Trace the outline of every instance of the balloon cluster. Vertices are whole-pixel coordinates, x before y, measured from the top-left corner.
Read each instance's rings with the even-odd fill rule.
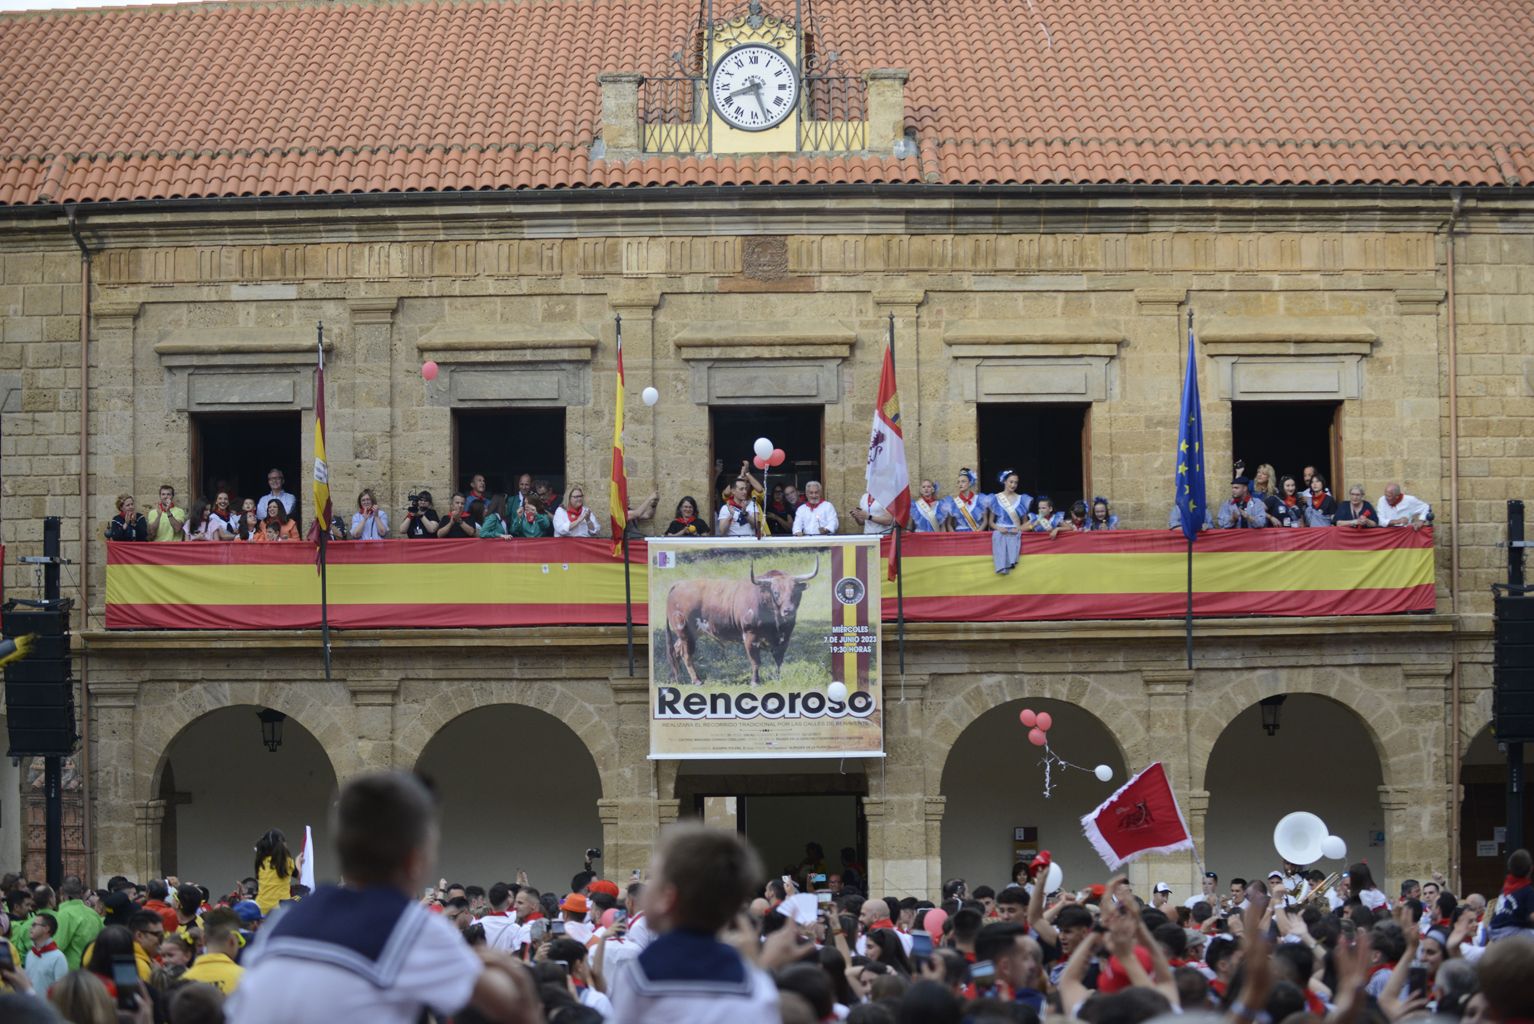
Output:
[[[763,470],[781,465],[785,460],[786,456],[781,448],[776,448],[767,437],[758,437],[753,446],[754,456],[753,463],[758,470]]]
[[[1044,756],[1041,763],[1045,771],[1044,797],[1049,798],[1054,787],[1052,771],[1055,766],[1091,773],[1101,782],[1109,782],[1113,777],[1113,770],[1108,764],[1100,764],[1091,769],[1071,763],[1062,758],[1050,748],[1048,733],[1054,723],[1049,712],[1036,712],[1025,707],[1019,713],[1019,722],[1029,730],[1028,739],[1032,745],[1044,748]]]

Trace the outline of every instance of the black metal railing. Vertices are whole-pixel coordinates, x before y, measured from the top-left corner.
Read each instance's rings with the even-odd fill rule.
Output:
[[[646,77],[641,84],[640,99],[640,119],[644,135],[643,148],[645,152],[664,153],[690,153],[708,151],[711,141],[704,80],[699,77],[676,76],[672,77]]]
[[[809,75],[803,79],[803,100],[799,125],[798,149],[802,152],[846,152],[866,149],[866,85],[861,76]]]

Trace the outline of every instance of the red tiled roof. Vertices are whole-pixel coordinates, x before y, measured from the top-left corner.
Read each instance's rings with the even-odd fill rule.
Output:
[[[665,75],[699,15],[699,0],[446,0],[392,3],[239,3],[0,15],[0,204],[320,193],[823,182],[1534,185],[1534,18],[1527,0],[1289,0],[1075,0],[813,0],[813,30],[822,49],[838,51],[846,75],[877,67],[909,68],[905,122],[918,139],[916,156],[653,156],[619,162],[592,156],[600,112],[599,72],[636,69]]]

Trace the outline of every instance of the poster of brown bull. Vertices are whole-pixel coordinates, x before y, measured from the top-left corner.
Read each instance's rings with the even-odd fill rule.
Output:
[[[882,756],[880,579],[884,568],[876,537],[655,539],[649,541],[650,717],[651,757],[664,759]]]

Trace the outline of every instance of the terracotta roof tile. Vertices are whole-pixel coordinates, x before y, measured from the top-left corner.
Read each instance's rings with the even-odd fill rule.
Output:
[[[672,73],[669,54],[685,45],[699,15],[697,0],[371,0],[338,4],[250,2],[0,15],[0,204],[349,192],[869,182],[1506,185],[1534,183],[1534,24],[1526,0],[1362,0],[1358,3],[1136,0],[815,0],[811,30],[847,75],[875,67],[907,68],[906,125],[918,138],[917,156],[653,156],[621,162],[596,158],[602,70]]]

